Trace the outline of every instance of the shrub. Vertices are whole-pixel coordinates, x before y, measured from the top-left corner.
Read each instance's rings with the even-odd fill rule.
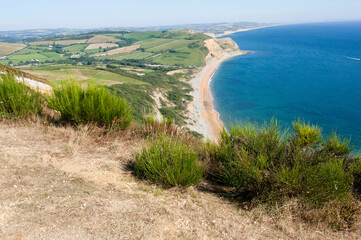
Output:
[[[41,115],[43,107],[44,102],[44,98],[42,94],[26,86],[24,83],[20,82],[20,83],[15,80],[14,76],[10,75],[0,75],[0,116],[4,116],[24,118],[28,117],[31,115]]]
[[[209,162],[208,170],[212,178],[220,183],[233,188],[235,193],[245,200],[253,200],[270,203],[277,202],[293,197],[300,198],[304,203],[314,206],[322,206],[333,200],[346,203],[352,201],[352,186],[354,177],[349,168],[352,157],[348,155],[353,150],[349,146],[349,141],[340,139],[336,134],[323,142],[320,128],[300,121],[293,123],[294,133],[287,133],[281,130],[277,121],[273,120],[269,124],[265,123],[261,129],[256,126],[241,126],[231,127],[230,132],[223,131],[218,144],[208,143],[206,147],[206,157]],[[358,167],[355,165],[353,172],[357,172]]]
[[[311,125],[301,121],[302,120],[297,120],[299,121],[293,122],[293,128],[296,134],[296,139],[298,140],[298,144],[302,147],[314,146],[320,143],[321,141],[321,135],[322,129],[317,126]]]
[[[135,168],[135,172],[138,176],[159,184],[166,186],[180,186],[187,187],[198,183],[202,180],[204,172],[204,167],[198,160],[198,150],[192,146],[180,137],[169,137],[164,134],[160,134],[156,139],[149,143],[149,147],[143,149],[141,152],[136,155]]]
[[[106,127],[123,129],[130,125],[132,120],[130,111],[126,100],[118,97],[103,86],[98,85],[92,82],[88,81],[86,87],[83,87],[80,82],[68,80],[61,83],[58,87],[54,87],[54,94],[48,98],[49,106],[50,107],[60,112],[63,120],[77,124],[82,123],[91,123],[93,122],[100,126],[106,126]]]
[[[322,205],[332,200],[337,200],[337,201],[346,203],[352,199],[351,191],[352,187],[352,175],[344,169],[344,160],[340,159],[333,159],[331,158],[325,162],[311,167],[310,166],[308,171],[305,172],[306,176],[304,178],[305,191],[301,194],[306,200],[314,205]]]
[[[325,150],[329,152],[339,156],[342,155],[346,155],[350,153],[354,148],[355,147],[350,147],[350,139],[343,139],[335,133],[330,137],[328,138],[324,145]]]
[[[273,121],[269,124],[265,124],[259,131],[257,126],[250,125],[245,127],[238,126],[232,127],[229,134],[224,130],[221,136],[219,145],[212,144],[208,144],[206,148],[209,154],[211,165],[210,173],[216,181],[235,188],[235,190],[248,199],[259,195],[266,191],[266,188],[271,187],[270,181],[272,181],[271,171],[275,165],[280,165],[284,158],[286,148],[283,135],[277,122]]]
[[[353,186],[354,192],[360,201],[361,199],[361,158],[357,158],[352,164],[350,168],[350,170],[352,174],[354,179]]]

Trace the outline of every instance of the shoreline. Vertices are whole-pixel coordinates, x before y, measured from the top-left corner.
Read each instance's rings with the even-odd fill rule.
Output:
[[[247,54],[247,51],[242,51],[216,60],[205,66],[205,74],[202,76],[200,86],[198,90],[200,93],[200,100],[202,107],[202,116],[208,126],[208,130],[213,141],[217,141],[218,138],[224,126],[220,118],[220,114],[214,108],[213,99],[211,91],[210,84],[215,73],[221,64],[225,61],[237,56]]]
[[[272,24],[274,25],[259,26],[261,27],[248,28],[240,29],[232,31],[227,31],[221,34],[218,34],[214,36],[217,38],[227,36],[235,33],[242,32],[250,31],[260,29],[272,27],[287,25],[290,25],[288,24]]]
[[[223,124],[220,118],[220,114],[214,109],[213,100],[214,100],[211,93],[210,84],[212,80],[214,74],[221,64],[225,61],[237,56],[244,55],[248,53],[248,51],[243,51],[238,49],[238,50],[231,53],[228,53],[223,56],[219,58],[215,57],[208,57],[205,65],[200,72],[199,72],[191,79],[191,84],[194,90],[192,94],[194,99],[188,107],[188,117],[192,122],[187,124],[190,130],[198,132],[203,135],[205,139],[209,139],[216,142],[223,128]]]

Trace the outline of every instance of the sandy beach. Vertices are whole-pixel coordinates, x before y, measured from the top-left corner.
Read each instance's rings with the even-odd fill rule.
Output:
[[[207,124],[208,126],[208,130],[210,133],[212,140],[216,141],[218,139],[219,135],[223,128],[223,126],[219,119],[218,113],[214,110],[210,90],[209,83],[214,73],[218,68],[222,62],[226,60],[235,56],[241,55],[246,53],[238,53],[233,56],[225,57],[221,59],[215,61],[211,63],[206,66],[205,74],[202,76],[200,85],[199,89],[200,95],[200,99],[202,106],[202,116]]]
[[[232,49],[232,51],[226,51],[218,49],[213,49],[218,47],[213,44],[208,44],[208,47],[211,51],[210,55],[206,59],[206,64],[198,74],[193,78],[191,82],[192,86],[195,90],[192,95],[194,99],[193,103],[188,107],[189,113],[188,117],[192,120],[192,124],[188,124],[188,126],[191,130],[196,131],[202,134],[206,139],[217,140],[223,127],[223,126],[219,119],[218,113],[213,109],[212,100],[210,92],[209,83],[214,73],[220,65],[220,64],[226,60],[236,56],[246,54],[248,51],[241,51],[237,45],[237,49]]]
[[[225,36],[239,32],[243,32],[248,31],[260,29],[272,27],[286,25],[290,25],[288,24],[274,24],[270,25],[258,27],[250,28],[244,28],[232,31],[225,31],[225,32],[221,34],[217,34],[212,37],[221,37]]]

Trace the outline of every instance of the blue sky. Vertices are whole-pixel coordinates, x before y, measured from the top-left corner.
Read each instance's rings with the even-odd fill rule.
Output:
[[[32,0],[0,0],[1,11],[0,16],[0,30],[12,30],[42,28],[86,28],[132,26],[151,26],[196,23],[247,21],[266,22],[297,22],[343,20],[361,20],[361,0],[241,0],[210,0],[206,1],[200,0],[184,0],[180,1],[164,0],[97,0],[64,0],[58,1]]]

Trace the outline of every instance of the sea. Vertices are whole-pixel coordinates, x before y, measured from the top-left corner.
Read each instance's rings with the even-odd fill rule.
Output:
[[[276,118],[284,128],[290,128],[293,121],[300,119],[323,128],[324,137],[336,133],[345,138],[351,138],[351,144],[361,150],[361,21],[355,22],[335,22],[300,24],[277,26],[236,33],[226,36],[232,38],[242,50],[250,50],[248,54],[232,58],[222,63],[214,74],[210,83],[211,94],[214,108],[219,114],[219,118],[226,127],[237,122],[241,124],[256,123],[260,125],[264,122]]]

